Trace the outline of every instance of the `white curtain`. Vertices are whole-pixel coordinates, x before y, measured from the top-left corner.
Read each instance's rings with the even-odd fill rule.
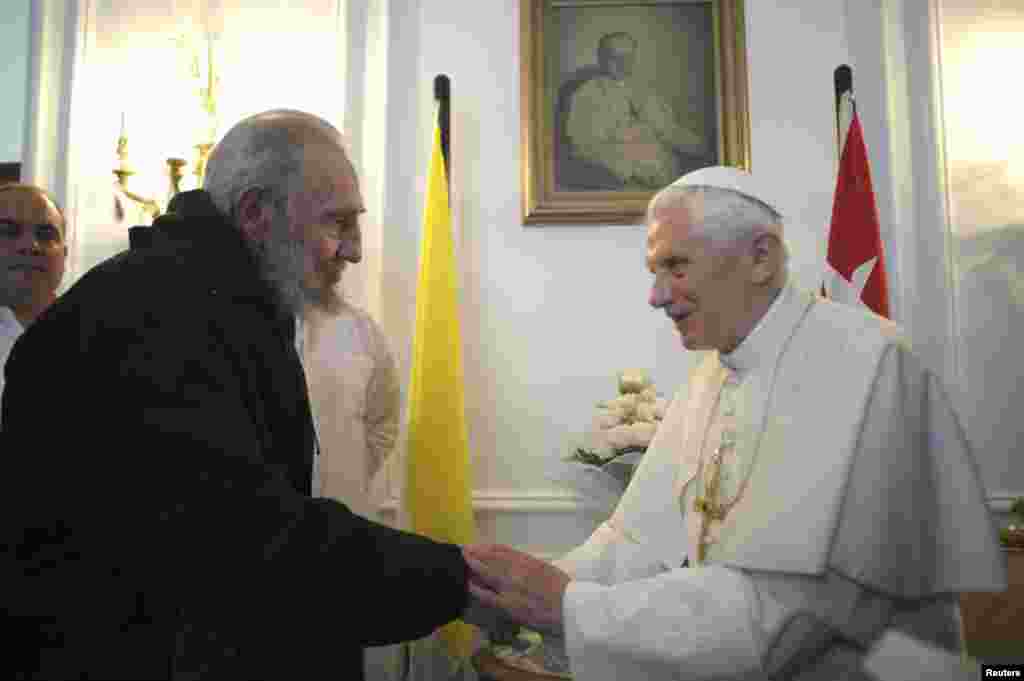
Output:
[[[978,452],[984,484],[995,507],[1005,511],[1014,496],[1024,495],[1024,421],[1020,418],[1024,389],[1024,369],[1020,361],[1019,339],[1024,335],[1024,136],[1019,119],[1024,97],[1014,83],[1024,52],[1020,37],[1024,28],[1024,0],[938,0],[940,71],[953,278],[955,343],[961,399],[958,405],[968,437]]]

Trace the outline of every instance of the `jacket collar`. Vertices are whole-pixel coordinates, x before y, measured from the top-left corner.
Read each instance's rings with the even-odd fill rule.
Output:
[[[184,250],[189,252],[189,263],[200,263],[207,275],[210,295],[236,300],[259,301],[273,308],[272,316],[280,324],[290,329],[289,337],[294,336],[294,315],[283,305],[277,292],[266,279],[251,245],[239,230],[217,209],[208,193],[202,190],[194,190],[177,194],[168,206],[168,212],[157,219],[151,227],[133,227],[130,231],[131,249],[136,250],[155,248],[168,248],[185,258]]]

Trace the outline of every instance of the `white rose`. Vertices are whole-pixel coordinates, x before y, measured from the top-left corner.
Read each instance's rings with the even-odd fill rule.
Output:
[[[631,438],[631,445],[638,447],[647,447],[655,434],[656,428],[655,424],[651,423],[638,422],[629,426]]]
[[[636,412],[636,420],[639,422],[652,422],[656,420],[656,413],[654,404],[647,402],[641,402],[637,405]]]
[[[631,369],[623,371],[619,374],[619,392],[625,394],[632,394],[639,393],[651,384],[644,370]]]
[[[613,450],[622,450],[634,445],[635,438],[631,426],[627,425],[620,425],[603,432],[609,445]]]
[[[621,412],[623,420],[629,420],[635,418],[636,409],[639,402],[639,394],[624,394],[614,400],[615,405]]]

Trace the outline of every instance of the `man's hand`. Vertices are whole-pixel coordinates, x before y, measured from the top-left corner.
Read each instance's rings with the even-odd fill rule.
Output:
[[[512,619],[533,630],[563,637],[562,609],[563,597],[570,578],[566,573],[551,564],[506,546],[496,545],[478,545],[463,548],[463,554],[472,571],[470,590],[473,597],[485,606],[496,608]]]

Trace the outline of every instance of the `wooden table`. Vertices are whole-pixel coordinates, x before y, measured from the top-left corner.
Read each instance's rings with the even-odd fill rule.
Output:
[[[965,645],[968,654],[978,659],[1002,659],[1009,658],[1024,659],[1024,549],[1007,547],[1008,571],[1008,591],[998,593],[974,592],[961,594],[961,612]]]

